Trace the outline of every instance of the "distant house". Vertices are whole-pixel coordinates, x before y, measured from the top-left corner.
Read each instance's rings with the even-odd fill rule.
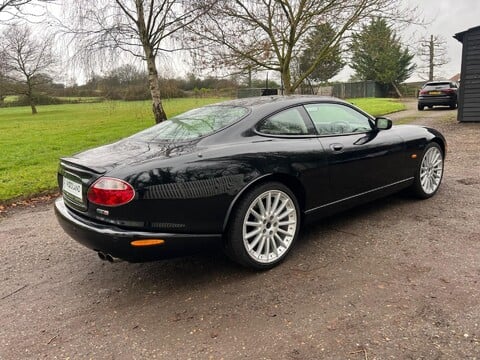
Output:
[[[456,82],[456,83],[460,83],[461,75],[462,74],[458,73],[457,74],[450,78],[449,81]]]
[[[458,121],[463,122],[480,122],[480,26],[455,34],[454,37],[463,44],[462,59],[460,92],[458,100],[459,109],[458,112]]]

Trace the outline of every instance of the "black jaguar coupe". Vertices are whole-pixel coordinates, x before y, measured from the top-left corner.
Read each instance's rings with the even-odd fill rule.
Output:
[[[133,262],[154,260],[199,250],[213,244],[223,247],[228,255],[240,264],[257,269],[268,269],[282,261],[292,249],[302,224],[409,187],[420,198],[429,198],[436,193],[442,180],[446,143],[444,137],[436,130],[424,127],[406,125],[392,126],[391,120],[372,117],[349,103],[334,98],[293,96],[289,97],[266,97],[229,101],[192,110],[117,142],[60,159],[58,180],[63,196],[55,202],[56,215],[64,230],[74,239],[97,252],[102,259],[111,261],[118,258]]]

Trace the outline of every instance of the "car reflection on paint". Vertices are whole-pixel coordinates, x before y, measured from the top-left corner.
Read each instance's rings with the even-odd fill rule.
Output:
[[[57,178],[63,195],[55,202],[55,209],[59,222],[71,237],[99,254],[102,259],[121,258],[132,262],[155,260],[219,246],[223,248],[228,256],[242,265],[257,269],[268,269],[280,263],[294,246],[301,225],[359,204],[409,188],[420,198],[429,198],[436,193],[441,183],[446,145],[444,137],[436,130],[424,127],[407,125],[393,126],[387,118],[374,118],[349,103],[334,98],[293,96],[289,97],[268,97],[229,101],[192,110],[117,142],[61,159]]]

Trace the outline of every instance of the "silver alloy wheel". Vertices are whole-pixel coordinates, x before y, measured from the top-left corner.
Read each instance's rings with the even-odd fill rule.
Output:
[[[443,168],[443,157],[441,152],[439,148],[434,146],[429,148],[424,155],[421,165],[420,170],[420,183],[422,188],[425,193],[429,195],[435,192],[438,188],[440,184],[442,178]]]
[[[269,190],[259,195],[251,204],[246,213],[243,223],[243,240],[245,248],[250,257],[256,261],[267,264],[277,261],[289,249],[295,236],[298,224],[297,210],[293,201],[287,194],[279,190]]]

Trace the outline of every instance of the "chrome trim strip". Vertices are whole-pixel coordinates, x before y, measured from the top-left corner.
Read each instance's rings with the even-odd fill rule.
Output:
[[[326,204],[310,209],[305,211],[305,214],[307,214],[314,211],[342,202],[358,197],[377,191],[403,183],[414,179],[414,177],[411,177],[394,183],[377,188],[367,191],[342,199]]]

